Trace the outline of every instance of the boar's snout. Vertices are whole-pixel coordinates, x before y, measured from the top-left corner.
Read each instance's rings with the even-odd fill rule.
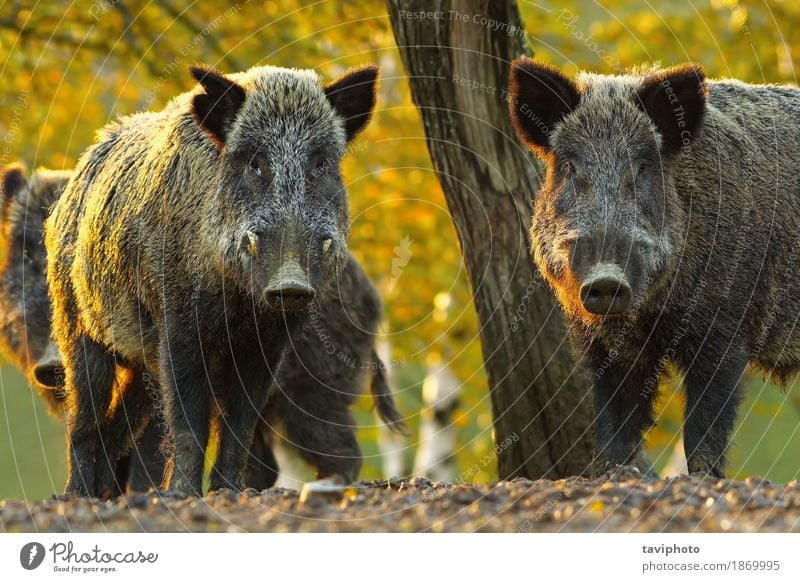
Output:
[[[267,290],[266,295],[267,301],[273,308],[288,311],[297,311],[306,308],[313,300],[315,296],[315,291],[309,286],[296,282],[290,282],[274,289]]]
[[[304,309],[314,300],[316,293],[310,282],[306,271],[296,259],[286,259],[270,281],[265,291],[265,297],[270,307],[285,311],[296,311]]]
[[[617,265],[597,265],[590,273],[581,286],[580,291],[581,302],[586,311],[598,315],[619,315],[624,313],[630,305],[632,296],[632,290],[624,274]]]
[[[46,388],[59,388],[63,383],[63,365],[60,353],[55,343],[51,341],[42,357],[36,363],[33,370],[33,376],[37,383]]]

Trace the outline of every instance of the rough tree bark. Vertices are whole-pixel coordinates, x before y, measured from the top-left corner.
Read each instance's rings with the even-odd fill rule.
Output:
[[[536,272],[529,253],[529,228],[533,197],[540,183],[533,159],[515,137],[508,116],[506,87],[511,59],[529,53],[517,5],[512,0],[387,0],[394,34],[408,74],[412,95],[423,119],[429,151],[448,204],[467,265],[481,328],[481,337],[492,402],[500,478],[552,478],[585,473],[591,461],[592,440],[589,383],[570,357],[561,316],[547,287]]]

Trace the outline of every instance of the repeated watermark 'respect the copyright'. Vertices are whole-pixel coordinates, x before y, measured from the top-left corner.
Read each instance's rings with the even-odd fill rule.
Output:
[[[417,11],[399,10],[398,17],[402,20],[412,20],[451,21],[456,22],[469,23],[484,27],[491,31],[504,33],[510,37],[518,36],[525,37],[525,31],[521,26],[500,20],[494,19],[480,13],[466,13],[455,10]]]

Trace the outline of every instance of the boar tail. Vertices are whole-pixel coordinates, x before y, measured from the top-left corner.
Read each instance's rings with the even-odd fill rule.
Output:
[[[370,391],[374,400],[374,405],[380,418],[392,432],[405,436],[411,435],[402,419],[400,414],[395,405],[391,389],[389,385],[384,364],[374,349],[372,355],[372,376],[370,386]]]

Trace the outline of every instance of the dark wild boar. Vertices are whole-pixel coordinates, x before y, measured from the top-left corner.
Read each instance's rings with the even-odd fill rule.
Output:
[[[245,486],[264,489],[274,485],[278,469],[270,445],[274,429],[308,460],[320,478],[338,474],[351,481],[356,479],[361,462],[360,451],[354,435],[356,429],[348,409],[368,381],[380,418],[398,430],[403,430],[380,360],[375,353],[374,342],[381,317],[380,297],[352,255],[344,267],[328,302],[316,313],[312,313],[300,337],[295,339],[280,366],[276,383],[263,413],[266,420],[260,424],[251,453],[249,473],[245,480]],[[46,280],[47,261],[42,238],[45,218],[69,180],[72,171],[35,170],[28,181],[24,166],[14,163],[3,172],[2,245],[5,249],[5,259],[0,272],[0,305],[3,309],[4,323],[0,331],[4,355],[28,375],[31,383],[38,388],[54,415],[63,418],[63,367],[60,354],[51,340],[51,312]],[[161,484],[165,456],[160,449],[163,423],[153,422],[129,456],[118,460],[115,475],[122,488],[126,482],[128,492],[146,491]]]
[[[395,432],[407,434],[404,424],[394,405],[386,374],[385,365],[377,354],[375,342],[382,314],[380,298],[375,288],[352,254],[337,278],[325,304],[309,315],[309,320],[296,336],[292,338],[282,361],[256,436],[245,482],[247,486],[262,490],[273,485],[277,477],[277,463],[270,467],[258,459],[269,459],[273,442],[279,441],[293,449],[314,469],[318,479],[340,474],[347,482],[355,481],[361,468],[362,456],[355,433],[357,427],[349,409],[368,384],[379,417]]]
[[[46,279],[47,262],[43,238],[44,222],[52,205],[61,194],[71,175],[71,171],[56,171],[39,168],[28,177],[23,164],[12,164],[2,171],[2,189],[3,201],[1,242],[5,250],[4,260],[0,268],[0,306],[3,324],[0,328],[0,340],[3,355],[21,370],[46,403],[51,414],[59,418],[64,418],[64,378],[62,360],[58,349],[51,337],[51,308]],[[119,490],[147,491],[155,477],[163,471],[163,458],[160,452],[161,434],[157,429],[148,429],[137,446],[138,453],[133,454],[133,462],[127,457],[118,460],[114,471]]]
[[[49,209],[58,197],[69,179],[70,173],[40,169],[35,172],[29,182],[24,166],[14,163],[2,171],[2,239],[5,250],[0,270],[0,344],[3,354],[26,375],[30,383],[46,402],[51,413],[63,416],[63,391],[59,389],[63,381],[58,348],[50,338],[50,302],[46,281],[46,256],[43,240],[43,225]]]
[[[64,359],[67,397],[69,475],[66,491],[89,496],[109,489],[110,474],[100,457],[122,455],[156,409],[141,379],[146,369],[157,381],[175,451],[165,478],[167,487],[181,494],[201,494],[203,462],[212,424],[219,430],[219,452],[211,475],[211,488],[242,488],[244,464],[277,367],[290,336],[305,321],[309,308],[326,300],[335,272],[346,263],[349,213],[339,165],[346,145],[368,122],[375,102],[376,67],[353,70],[324,88],[315,72],[259,67],[229,77],[205,68],[192,68],[198,87],[176,98],[162,112],[132,115],[106,127],[95,144],[80,159],[71,180],[47,221],[48,281],[53,303],[54,334]],[[112,391],[119,390],[118,405],[111,411]]]
[[[658,383],[672,364],[685,378],[684,444],[690,472],[724,476],[727,448],[741,397],[740,384],[748,364],[783,384],[800,369],[800,328],[796,326],[800,280],[795,262],[800,235],[800,90],[788,87],[749,85],[733,80],[707,80],[701,67],[692,64],[666,69],[644,69],[616,77],[585,73],[571,80],[552,67],[522,57],[512,65],[510,110],[519,138],[547,164],[546,182],[536,196],[531,232],[534,261],[552,287],[568,319],[571,338],[593,381],[598,469],[630,463],[641,446],[643,432],[652,422]]]

